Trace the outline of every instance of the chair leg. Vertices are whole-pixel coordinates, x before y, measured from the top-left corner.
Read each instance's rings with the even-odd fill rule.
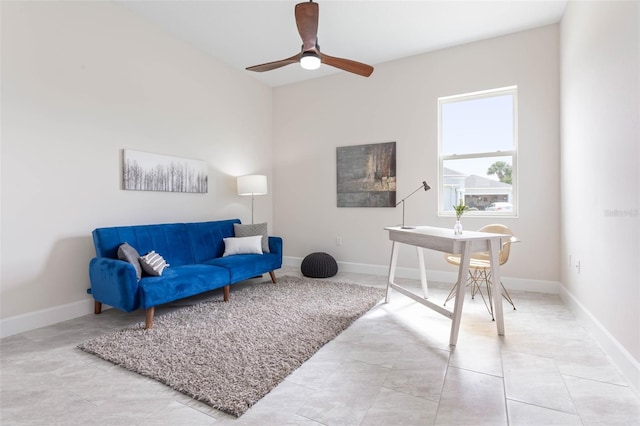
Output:
[[[276,284],[277,282],[276,276],[274,271],[269,271],[269,274],[273,284]]]
[[[445,307],[447,302],[455,297],[457,286],[457,282],[456,282],[447,297],[443,305]],[[470,286],[474,285],[474,279],[471,271],[469,271],[469,276],[467,277],[466,286]],[[474,298],[477,291],[478,290],[473,287],[472,288],[472,299]]]
[[[443,306],[447,306],[446,305],[447,302],[455,297],[455,292],[457,288],[458,285],[457,282],[456,282],[451,290],[444,303]]]
[[[480,294],[487,309],[492,318],[492,321],[495,321],[492,299],[493,295],[490,270],[484,269],[474,269],[473,272],[470,268],[466,284],[467,286],[471,286],[471,295],[472,299],[475,299],[476,294]],[[501,281],[502,292],[502,296],[510,303],[515,311],[516,308],[510,296]],[[447,302],[455,297],[457,286],[456,282],[444,302],[445,307]],[[487,292],[487,297],[486,300],[482,291],[482,283],[485,287]]]
[[[503,297],[510,303],[514,310],[516,310],[516,308],[509,294],[504,286],[502,282],[499,284],[501,284],[503,292]]]
[[[473,284],[477,287],[477,291],[481,296],[484,304],[492,318],[492,320],[495,320],[493,312],[492,299],[492,295],[491,288],[486,269],[480,269],[476,271],[477,273],[476,282]],[[484,283],[487,291],[487,298],[485,299],[484,295],[481,289],[481,285]]]
[[[94,313],[96,314],[100,314],[102,309],[102,303],[97,301],[94,301]]]
[[[505,300],[512,306],[515,311],[516,309],[515,305],[514,303],[508,292],[501,281],[500,283],[502,288],[502,295]],[[490,271],[488,275],[490,278]]]
[[[481,288],[481,284],[483,280],[482,274],[482,270],[473,270],[473,273],[470,269],[469,274],[469,283],[472,287],[472,299],[475,299],[475,295],[479,292],[482,296]]]

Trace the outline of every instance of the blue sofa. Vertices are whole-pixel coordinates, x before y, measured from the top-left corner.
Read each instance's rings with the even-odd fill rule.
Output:
[[[91,288],[87,291],[95,299],[95,314],[101,313],[103,303],[127,312],[142,308],[146,310],[146,328],[152,328],[155,306],[223,287],[223,299],[228,302],[230,285],[268,272],[274,285],[277,281],[274,271],[282,267],[282,238],[269,236],[269,253],[259,254],[239,254],[222,257],[226,247],[223,238],[234,237],[234,224],[241,224],[239,219],[206,222],[162,224],[98,228],[92,232],[96,255],[89,263],[89,273]],[[160,276],[144,276],[139,280],[133,263],[118,259],[118,248],[125,242],[137,250],[141,256],[153,250],[163,257],[170,266],[164,270]]]

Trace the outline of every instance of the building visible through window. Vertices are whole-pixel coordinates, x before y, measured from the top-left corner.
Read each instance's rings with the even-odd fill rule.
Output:
[[[453,206],[462,200],[471,208],[468,214],[485,215],[515,215],[517,202],[517,176],[516,171],[517,159],[517,86],[442,98],[438,99],[439,127],[439,214],[448,215],[454,213]]]

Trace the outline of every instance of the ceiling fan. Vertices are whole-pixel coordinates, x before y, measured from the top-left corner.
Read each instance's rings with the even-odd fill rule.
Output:
[[[303,43],[301,52],[288,58],[276,61],[248,67],[246,69],[251,71],[262,72],[273,70],[287,65],[299,62],[302,67],[310,70],[319,68],[321,63],[366,77],[370,76],[373,71],[373,67],[362,63],[347,59],[334,57],[321,53],[317,38],[319,10],[319,5],[311,0],[308,2],[300,3],[295,5],[295,16],[297,27]]]

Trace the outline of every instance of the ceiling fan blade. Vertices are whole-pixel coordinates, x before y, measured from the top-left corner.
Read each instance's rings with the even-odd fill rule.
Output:
[[[366,77],[370,76],[374,70],[372,66],[355,61],[352,60],[334,57],[321,53],[321,62],[328,65],[353,73]]]
[[[299,3],[295,5],[295,18],[299,33],[303,43],[302,51],[307,51],[315,48],[317,43],[318,20],[319,14],[319,8],[318,4],[310,1],[310,2]]]
[[[263,72],[273,70],[290,64],[299,62],[302,53],[299,53],[289,58],[262,64],[249,67],[246,68],[246,70],[258,72]]]

